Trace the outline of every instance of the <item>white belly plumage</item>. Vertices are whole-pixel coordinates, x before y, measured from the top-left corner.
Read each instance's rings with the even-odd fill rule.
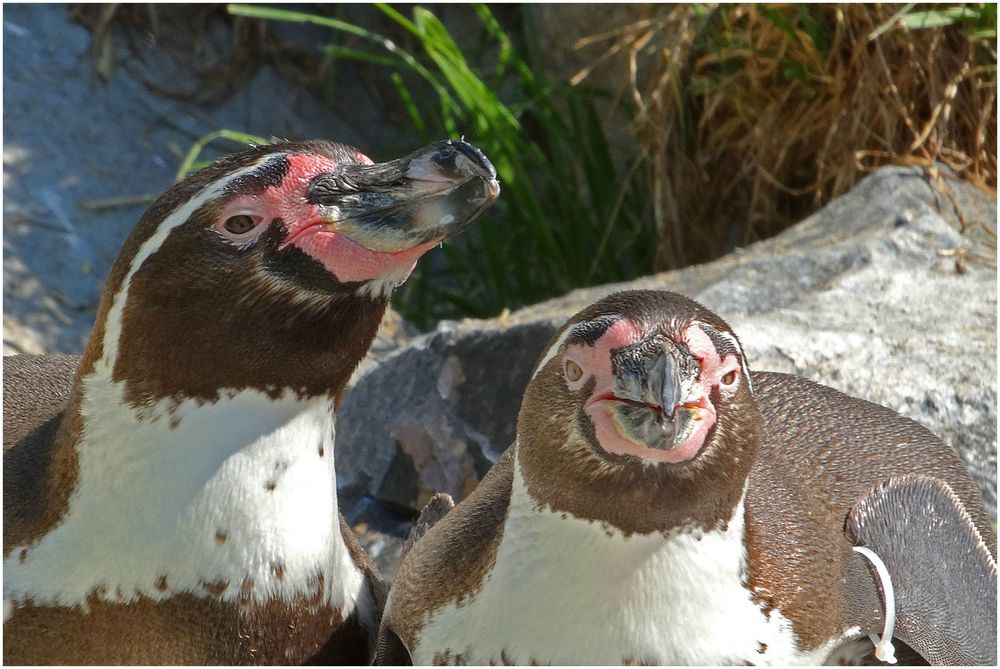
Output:
[[[439,662],[526,664],[620,664],[624,662],[663,664],[818,664],[825,660],[837,642],[808,653],[800,652],[791,624],[776,611],[766,617],[746,587],[743,508],[742,500],[724,531],[680,530],[667,536],[659,534],[625,536],[612,527],[539,508],[527,492],[515,462],[510,509],[493,569],[475,595],[436,610],[427,620],[411,653],[416,664]]]
[[[315,593],[318,575],[324,575],[319,601],[340,608],[345,618],[363,598],[363,573],[354,565],[340,532],[333,468],[333,419],[328,400],[299,401],[291,392],[276,400],[252,389],[226,393],[216,403],[203,404],[190,400],[170,408],[168,399],[146,412],[154,416],[172,409],[173,426],[167,417],[138,419],[120,396],[121,385],[104,380],[89,387],[85,403],[86,431],[79,447],[79,471],[70,509],[57,527],[32,545],[13,550],[4,561],[5,618],[13,603],[29,599],[38,604],[85,607],[92,593],[116,603],[142,596],[159,601],[182,591],[207,596],[209,585],[224,584],[212,594],[223,602],[250,595],[257,603]]]

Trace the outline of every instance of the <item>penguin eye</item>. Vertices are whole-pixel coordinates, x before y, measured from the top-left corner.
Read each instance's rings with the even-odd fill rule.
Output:
[[[226,231],[234,235],[242,235],[252,230],[257,224],[254,218],[246,214],[230,216],[224,223],[224,227]]]
[[[735,382],[737,373],[736,370],[732,370],[724,375],[721,380],[721,385],[730,385]]]
[[[566,360],[564,367],[564,374],[566,379],[571,382],[576,382],[582,377],[583,371],[579,364],[571,360]]]

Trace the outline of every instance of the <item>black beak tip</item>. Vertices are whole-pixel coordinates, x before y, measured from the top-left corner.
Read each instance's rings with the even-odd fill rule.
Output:
[[[463,140],[445,140],[433,145],[427,153],[423,153],[424,159],[429,159],[443,175],[459,180],[478,178],[490,181],[496,179],[496,170],[484,153],[471,144]]]
[[[463,140],[454,141],[449,140],[449,144],[451,144],[457,152],[465,156],[476,167],[482,172],[477,175],[491,180],[495,180],[497,175],[495,168],[492,163],[488,160],[483,152],[473,145]]]

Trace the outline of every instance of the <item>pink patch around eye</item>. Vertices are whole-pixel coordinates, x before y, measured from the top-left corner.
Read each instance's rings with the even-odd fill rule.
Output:
[[[692,355],[701,361],[703,370],[717,368],[722,362],[711,339],[696,323],[686,328],[682,334],[682,340],[687,344],[688,348]]]
[[[717,384],[728,386],[737,380],[740,372],[738,358],[733,354],[727,355],[724,359],[720,357],[712,340],[697,324],[692,324],[682,334],[682,338],[687,345],[691,353],[700,360],[701,374],[701,383],[707,393],[711,387]],[[725,377],[731,373],[735,374],[731,381],[724,381]]]
[[[266,225],[261,225],[262,222],[268,222],[270,207],[266,201],[256,196],[239,196],[229,202],[220,214],[215,224],[215,228],[218,233],[233,244],[241,245],[256,239],[266,229]],[[232,233],[226,227],[227,220],[235,216],[249,216],[254,221],[254,227],[243,233]]]
[[[603,350],[608,353],[611,349],[624,347],[633,344],[641,339],[642,335],[635,323],[629,319],[625,318],[620,318],[607,328],[595,344],[594,348]]]
[[[592,376],[596,376],[598,386],[610,385],[611,363],[611,350],[630,345],[638,341],[642,335],[635,323],[627,318],[620,318],[607,328],[593,345],[577,344],[568,347],[564,355],[564,368],[567,360],[581,366],[583,375],[575,381],[567,379],[570,388],[575,390],[583,386]]]

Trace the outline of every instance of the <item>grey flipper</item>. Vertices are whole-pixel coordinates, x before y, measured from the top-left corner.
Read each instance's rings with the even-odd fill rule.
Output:
[[[418,540],[424,536],[430,528],[448,513],[455,505],[452,497],[446,493],[440,492],[435,494],[425,506],[417,520],[411,528],[401,551],[401,560]]]
[[[3,366],[3,548],[5,556],[12,547],[29,543],[49,530],[60,516],[68,497],[68,492],[58,501],[52,493],[57,468],[54,463],[57,434],[63,421],[64,410],[71,393],[80,357],[54,354],[37,356],[21,355],[4,357]]]
[[[415,544],[443,517],[454,508],[455,504],[452,497],[446,493],[436,493],[424,507],[419,517],[412,527],[404,543],[401,553],[401,561]],[[383,625],[379,635],[375,657],[374,664],[382,666],[408,666],[413,664],[412,659],[404,644],[392,630]]]
[[[18,355],[5,357],[3,363],[3,440],[5,449],[13,445],[35,429],[62,411],[69,397],[80,357],[52,353],[51,355]]]
[[[845,521],[845,533],[852,544],[870,549],[881,559],[889,573],[894,594],[896,622],[894,635],[932,664],[959,665],[997,665],[997,594],[996,561],[960,500],[946,483],[932,476],[906,475],[892,478],[877,486],[851,509]],[[876,616],[882,617],[885,603],[885,590],[875,569],[865,557],[855,553],[849,571],[855,575],[846,579],[849,601],[864,632],[881,621],[872,619],[872,608],[878,608]],[[856,577],[865,570],[873,580],[865,581]],[[878,604],[873,604],[872,593],[878,598]]]

